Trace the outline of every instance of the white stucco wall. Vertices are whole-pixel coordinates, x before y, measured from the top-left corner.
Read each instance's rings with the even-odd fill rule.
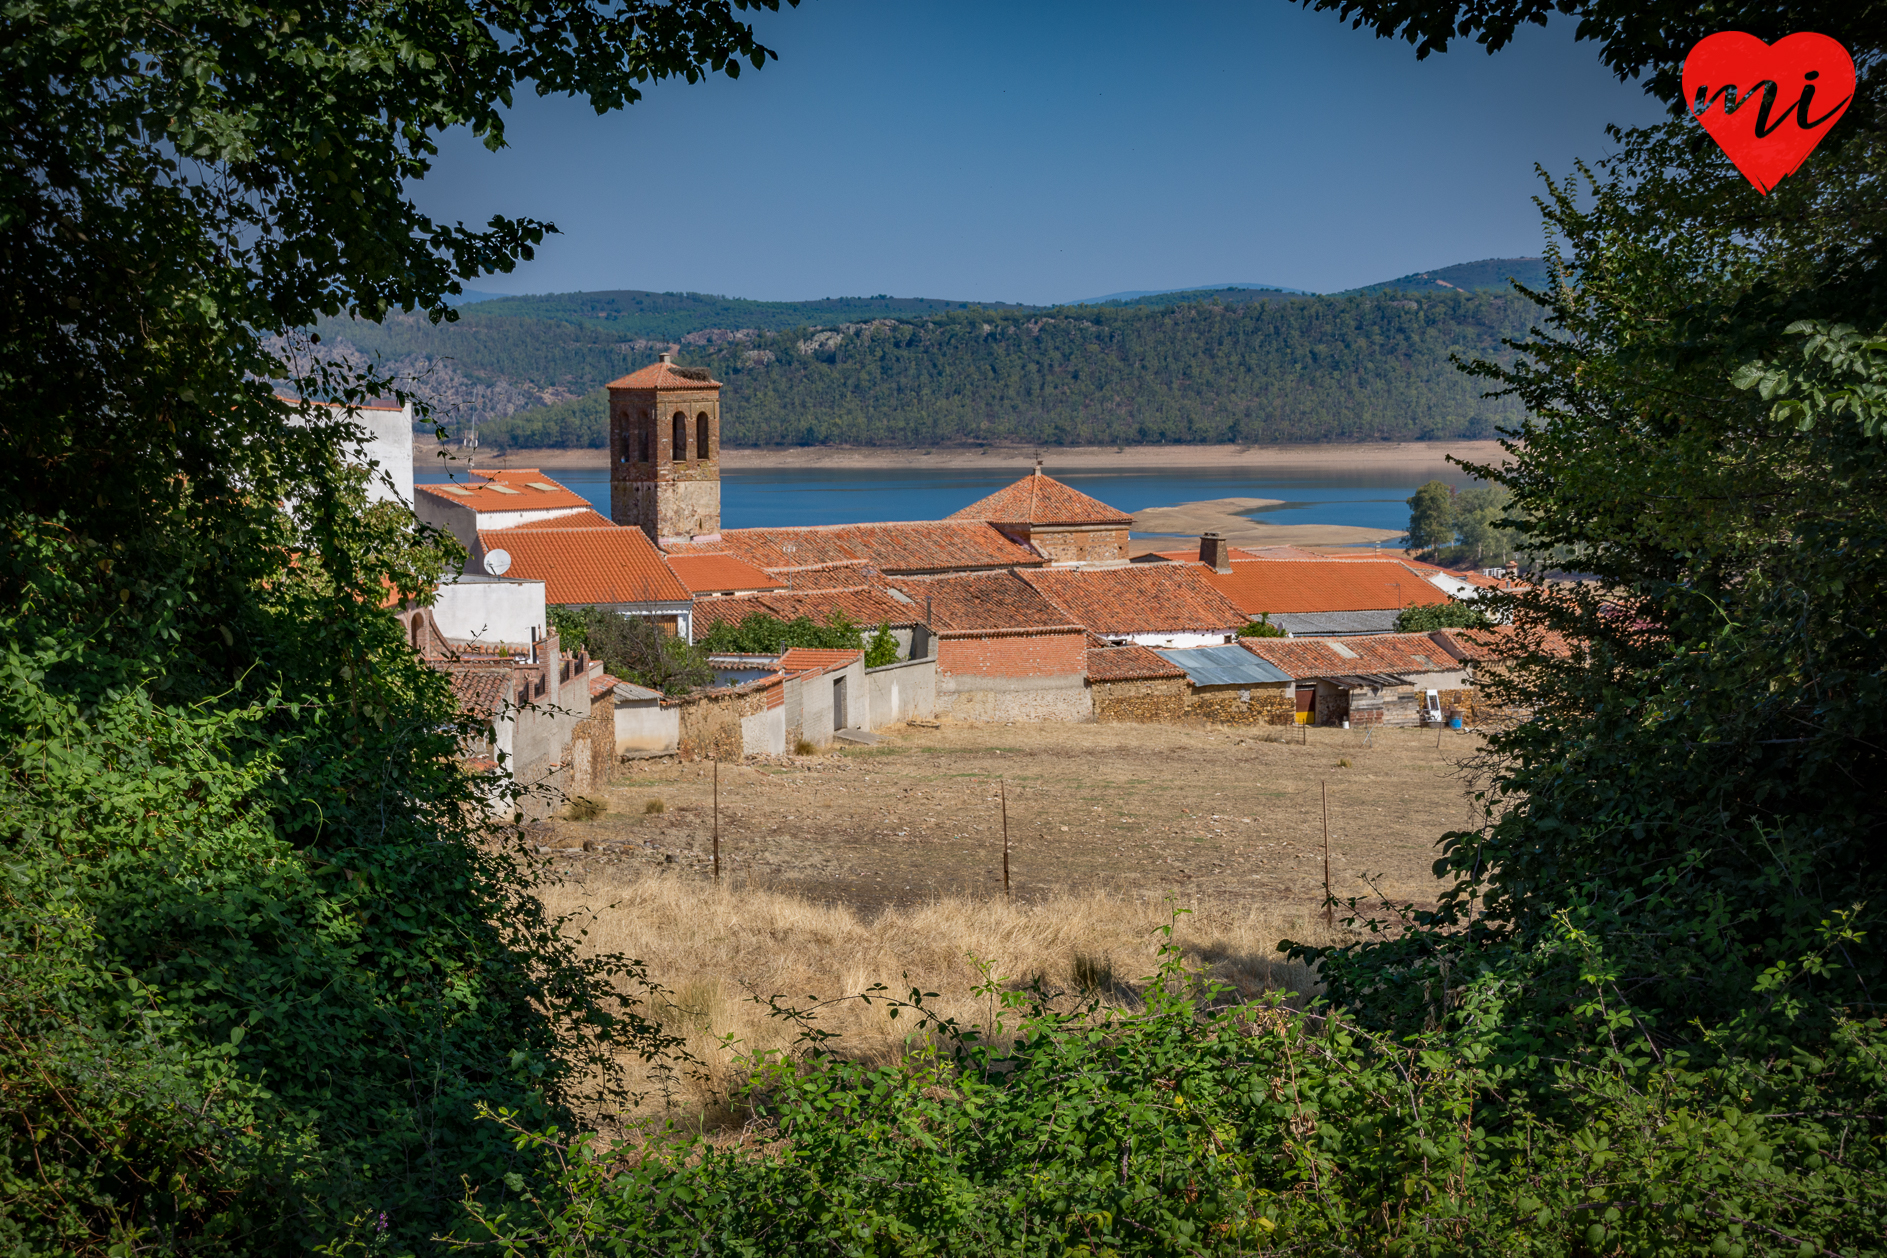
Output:
[[[786,730],[784,706],[742,717],[742,755],[783,754],[785,750]]]
[[[614,713],[616,754],[673,752],[679,747],[680,713],[678,708],[663,709],[659,699],[626,700],[617,698]]]
[[[540,638],[546,634],[545,583],[538,580],[503,578],[465,574],[441,582],[433,609],[435,621],[446,638],[455,642],[475,642],[482,645],[529,646],[534,628]]]
[[[1235,636],[1236,629],[1228,629],[1215,632],[1163,632],[1133,634],[1127,639],[1132,643],[1149,647],[1182,649],[1206,646],[1224,645]],[[1120,635],[1106,635],[1110,642],[1116,640]]]
[[[865,671],[872,728],[880,728],[914,718],[929,719],[935,716],[937,687],[935,658],[896,663]]]
[[[399,409],[366,407],[349,412],[349,417],[363,426],[371,436],[362,449],[366,457],[377,466],[368,487],[370,501],[398,500],[411,508],[414,504],[412,445],[413,410],[409,403]]]

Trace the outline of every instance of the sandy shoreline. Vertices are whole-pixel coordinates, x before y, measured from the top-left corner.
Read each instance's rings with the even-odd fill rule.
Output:
[[[1496,441],[1455,441],[1451,442],[1383,442],[1307,445],[1173,445],[1112,447],[992,447],[985,449],[933,449],[816,447],[775,450],[724,448],[721,465],[730,471],[770,468],[844,469],[963,468],[1004,467],[1026,472],[1040,455],[1045,470],[1134,471],[1198,467],[1268,469],[1332,469],[1433,471],[1438,474],[1455,470],[1447,461],[1449,455],[1473,463],[1503,463],[1508,457]],[[478,464],[547,469],[604,469],[608,464],[607,450],[514,450],[498,458],[479,457]],[[439,468],[442,448],[429,436],[415,439],[414,456],[418,468]],[[453,465],[463,466],[462,451],[446,448]]]

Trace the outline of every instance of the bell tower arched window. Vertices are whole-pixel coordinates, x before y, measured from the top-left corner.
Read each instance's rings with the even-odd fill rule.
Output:
[[[653,412],[644,410],[638,417],[639,456],[638,461],[642,463],[652,462],[652,447]]]
[[[696,416],[696,458],[705,461],[711,458],[710,441],[710,423],[708,414],[704,411]]]
[[[673,416],[672,451],[672,458],[677,461],[686,461],[688,456],[687,443],[687,419],[685,413],[677,411]]]

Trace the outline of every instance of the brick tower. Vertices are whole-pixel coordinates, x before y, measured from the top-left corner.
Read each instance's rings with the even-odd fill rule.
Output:
[[[662,353],[658,362],[610,383],[611,517],[618,525],[639,527],[657,544],[718,536],[720,529],[719,434],[719,384],[704,369],[675,366],[671,353]]]

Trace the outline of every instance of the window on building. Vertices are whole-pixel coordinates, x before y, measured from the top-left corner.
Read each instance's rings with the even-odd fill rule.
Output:
[[[644,411],[639,417],[638,429],[639,443],[639,462],[646,463],[651,462],[651,453],[653,418],[652,412]]]
[[[700,412],[696,418],[696,457],[700,460],[707,460],[711,457],[710,446],[710,426],[709,417],[706,412]]]
[[[687,445],[687,419],[684,413],[678,412],[673,415],[672,456],[676,461],[684,461],[688,458]]]

